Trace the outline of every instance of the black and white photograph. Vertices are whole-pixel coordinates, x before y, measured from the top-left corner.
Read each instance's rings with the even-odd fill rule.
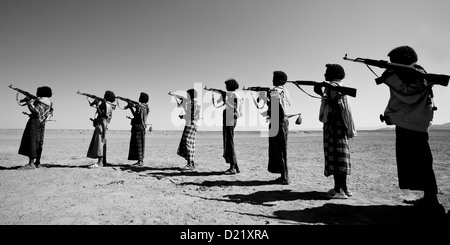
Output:
[[[450,2],[446,0],[384,0],[378,1],[276,0],[1,0],[0,5],[0,102],[3,108],[0,123],[0,225],[97,225],[177,226],[173,240],[272,240],[280,234],[271,233],[270,227],[286,226],[293,237],[296,230],[289,227],[446,226],[450,224],[450,33]],[[215,227],[226,227],[227,231],[206,232]]]

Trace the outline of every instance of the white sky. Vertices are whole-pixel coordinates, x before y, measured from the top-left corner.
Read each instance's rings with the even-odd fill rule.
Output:
[[[158,1],[116,0],[1,0],[0,5],[0,101],[4,114],[0,121],[0,128],[24,128],[27,118],[21,113],[27,109],[17,105],[14,91],[6,87],[10,84],[35,94],[37,87],[46,85],[52,88],[56,122],[47,123],[47,128],[66,129],[90,129],[94,109],[88,106],[85,98],[76,94],[78,90],[100,96],[107,90],[113,90],[118,95],[138,101],[139,92],[147,92],[150,97],[150,112],[148,123],[153,124],[153,129],[182,129],[183,122],[175,119],[178,114],[168,92],[206,86],[225,90],[224,81],[234,77],[243,86],[271,86],[272,71],[284,70],[290,80],[322,80],[326,63],[341,63],[347,74],[343,84],[358,89],[357,97],[349,99],[357,129],[384,127],[377,117],[384,111],[389,97],[388,88],[384,85],[375,85],[375,76],[362,64],[345,61],[341,58],[347,53],[350,58],[360,57],[386,60],[389,50],[401,45],[409,45],[418,52],[419,62],[428,72],[450,74],[450,33],[448,29],[450,1],[428,0],[424,1],[398,0],[367,1],[363,0],[328,1],[320,0],[303,1],[299,0],[162,0]],[[317,120],[320,101],[309,97],[292,85],[286,85],[294,102],[290,111],[302,113],[303,123],[300,127],[292,123],[291,130],[320,129],[323,125]],[[450,91],[449,87],[435,86],[435,102],[438,109],[435,114],[434,124],[450,123]],[[129,129],[129,112],[116,109],[109,129]],[[246,118],[238,129],[258,129],[265,126],[248,127],[257,114],[252,101],[248,99],[246,103]],[[207,115],[211,110],[211,95],[202,90],[203,108]],[[215,130],[219,128],[204,122],[199,130]],[[312,92],[312,87],[304,87],[308,92]],[[380,75],[383,70],[375,68]]]

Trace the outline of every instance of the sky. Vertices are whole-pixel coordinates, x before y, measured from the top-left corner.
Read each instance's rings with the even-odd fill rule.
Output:
[[[184,122],[176,116],[182,114],[168,92],[180,92],[192,88],[198,88],[203,117],[198,130],[220,130],[221,112],[211,105],[212,94],[201,89],[205,86],[225,90],[225,80],[235,78],[241,87],[255,86],[272,87],[273,70],[285,71],[289,80],[307,80],[322,81],[326,63],[342,64],[346,74],[343,85],[358,89],[356,98],[348,97],[357,130],[386,127],[379,121],[379,114],[383,113],[389,98],[389,91],[386,85],[375,85],[375,77],[365,65],[343,60],[343,56],[387,60],[389,51],[398,46],[409,45],[416,50],[420,64],[430,73],[450,74],[450,31],[448,31],[450,2],[446,0],[379,0],[375,1],[357,0],[330,1],[319,0],[158,0],[1,0],[0,5],[0,100],[3,112],[0,122],[0,128],[20,129],[25,127],[27,117],[21,113],[28,110],[16,103],[16,92],[6,86],[11,85],[35,94],[37,87],[48,86],[53,89],[54,121],[47,122],[46,129],[92,129],[90,118],[94,116],[95,109],[89,106],[85,97],[75,93],[79,91],[102,97],[106,90],[111,90],[117,95],[137,101],[141,91],[149,94],[150,115],[147,122],[156,130],[182,130]],[[286,84],[292,99],[291,112],[302,114],[302,125],[295,125],[292,118],[290,130],[322,129],[322,123],[317,119],[321,100],[309,97],[292,84]],[[249,92],[239,91],[244,98],[244,115],[235,130],[262,130],[268,127],[256,108]],[[433,124],[450,123],[450,87],[434,86],[435,102],[438,109],[435,113]],[[116,107],[109,128],[113,130],[128,130],[130,112]],[[305,91],[313,93],[312,87],[304,86]],[[383,69],[373,68],[379,76]]]

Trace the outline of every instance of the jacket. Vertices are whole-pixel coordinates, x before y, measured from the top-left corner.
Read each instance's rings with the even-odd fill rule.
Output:
[[[422,132],[427,132],[433,119],[432,90],[432,85],[428,83],[425,79],[411,76],[397,72],[389,71],[385,71],[381,77],[376,80],[377,84],[384,83],[390,88],[390,98],[384,113],[386,124],[391,125],[395,125],[410,130]]]

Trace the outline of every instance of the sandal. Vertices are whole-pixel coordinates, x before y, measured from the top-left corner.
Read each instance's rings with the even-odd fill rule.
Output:
[[[184,171],[193,171],[194,169],[194,167],[188,164],[179,170]]]
[[[142,163],[136,163],[130,166],[134,167],[144,167],[144,164]]]
[[[410,200],[403,200],[403,203],[408,204],[410,204],[416,206],[422,206],[426,205],[426,200],[423,198],[418,198],[420,199]]]
[[[90,169],[98,168],[103,167],[101,164],[96,163],[94,164],[93,164],[87,167]]]
[[[36,168],[34,164],[28,164],[23,166],[19,168],[17,169],[19,170],[31,170]]]
[[[232,175],[237,174],[237,171],[235,169],[231,169],[231,168],[227,170],[223,173],[227,175]]]
[[[326,194],[327,197],[331,199],[347,199],[348,197],[345,193],[337,192],[333,189],[329,190]]]

